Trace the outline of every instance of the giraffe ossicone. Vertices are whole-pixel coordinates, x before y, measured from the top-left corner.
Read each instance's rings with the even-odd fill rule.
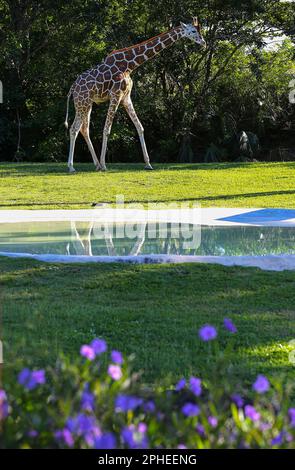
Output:
[[[70,146],[68,162],[69,172],[75,172],[73,164],[75,144],[77,136],[80,131],[87,144],[95,166],[97,170],[106,170],[105,160],[108,138],[110,134],[114,117],[120,104],[124,106],[135,126],[139,136],[145,164],[145,169],[152,170],[149,157],[144,138],[144,129],[135,111],[131,98],[132,84],[131,73],[141,65],[155,56],[182,38],[186,37],[203,47],[207,46],[202,36],[199,20],[195,16],[190,24],[181,23],[181,25],[138,44],[122,49],[111,52],[99,65],[84,72],[78,77],[71,87],[67,99],[67,111],[65,124],[68,128],[68,114],[70,97],[73,97],[76,115],[70,129]],[[109,107],[103,132],[103,139],[100,160],[99,162],[90,138],[89,131],[90,117],[93,103],[98,104],[109,101]]]

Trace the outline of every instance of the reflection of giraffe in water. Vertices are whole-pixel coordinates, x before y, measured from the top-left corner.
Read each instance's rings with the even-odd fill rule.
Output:
[[[75,251],[75,255],[82,256],[86,255],[87,256],[93,256],[92,251],[91,236],[93,228],[93,222],[90,222],[87,229],[87,235],[81,236],[80,235],[77,229],[76,222],[71,220],[71,241],[67,245],[67,254],[70,255],[70,244],[72,243],[74,251]]]
[[[179,26],[137,45],[111,52],[101,64],[81,74],[72,86],[68,95],[66,120],[64,125],[68,126],[68,114],[69,98],[73,96],[76,113],[75,118],[70,130],[70,146],[68,163],[69,171],[74,172],[73,162],[75,142],[80,130],[85,139],[97,170],[106,170],[105,159],[108,137],[111,131],[112,123],[118,107],[122,103],[134,124],[138,132],[142,148],[146,169],[152,170],[144,138],[144,129],[137,116],[131,100],[131,92],[133,83],[130,74],[141,65],[155,56],[163,50],[169,47],[181,38],[188,37],[201,46],[205,46],[205,42],[201,34],[200,26],[197,18],[193,18],[192,23],[187,25],[183,23]],[[103,134],[103,141],[100,160],[99,162],[89,136],[89,130],[90,116],[93,102],[100,103],[106,101],[110,102]]]
[[[140,226],[138,232],[136,241],[134,245],[130,251],[128,255],[131,256],[138,256],[144,244],[145,240],[145,236],[147,224],[146,220],[140,224]],[[115,246],[114,247],[112,232],[109,228],[109,224],[105,224],[104,227],[105,242],[107,247],[109,257],[110,256],[118,256]]]
[[[71,255],[70,248],[70,244],[72,243],[75,255],[82,256],[93,256],[92,244],[92,240],[95,239],[95,223],[96,222],[92,221],[88,224],[87,233],[86,235],[80,235],[75,221],[71,221],[71,241],[67,246],[67,255]],[[113,241],[112,230],[109,229],[113,227],[113,224],[103,223],[99,222],[99,232],[101,235],[101,229],[103,226],[104,240],[107,248],[108,256],[119,256],[114,245]],[[139,255],[145,241],[145,237],[147,222],[145,221],[140,224],[138,232],[138,236],[134,245],[128,254],[130,256],[135,256]]]

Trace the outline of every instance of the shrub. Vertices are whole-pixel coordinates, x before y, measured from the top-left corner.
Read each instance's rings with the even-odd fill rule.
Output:
[[[228,331],[229,339],[225,352],[218,349],[218,332],[213,325],[204,325],[199,332],[199,340],[204,342],[204,347],[208,347],[208,363],[212,369],[212,381],[203,381],[198,377],[182,378],[176,385],[168,387],[156,387],[152,391],[140,384],[139,375],[131,371],[130,364],[119,351],[108,352],[106,343],[101,339],[94,339],[90,344],[81,346],[80,355],[73,361],[61,356],[54,368],[43,370],[23,369],[18,375],[16,383],[11,390],[0,390],[0,419],[3,423],[2,446],[8,448],[94,448],[98,449],[121,448],[176,448],[180,449],[225,448],[294,448],[295,422],[295,408],[291,407],[292,387],[279,380],[270,380],[262,374],[258,376],[251,389],[241,391],[233,387],[228,375],[237,329],[230,319],[224,319],[224,327]]]

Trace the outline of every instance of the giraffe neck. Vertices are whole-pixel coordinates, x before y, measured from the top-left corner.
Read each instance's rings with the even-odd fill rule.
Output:
[[[184,34],[181,25],[165,33],[160,34],[144,42],[122,50],[114,51],[110,54],[106,60],[106,63],[113,58],[115,58],[116,64],[121,72],[131,72],[138,68],[138,67],[154,57],[163,50],[169,47],[177,41],[182,38]]]

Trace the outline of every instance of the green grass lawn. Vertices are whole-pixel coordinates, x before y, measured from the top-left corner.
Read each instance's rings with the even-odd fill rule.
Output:
[[[22,365],[42,366],[54,362],[61,351],[73,356],[79,352],[80,345],[98,336],[105,338],[111,347],[122,350],[126,355],[135,354],[135,370],[144,369],[144,380],[150,383],[169,377],[173,380],[192,373],[205,377],[210,369],[206,358],[207,346],[198,340],[198,328],[205,323],[211,323],[218,327],[222,349],[227,344],[229,334],[224,331],[222,324],[224,317],[230,317],[237,325],[239,333],[236,337],[237,349],[234,358],[234,374],[247,383],[260,371],[270,375],[286,373],[294,379],[295,367],[290,364],[288,357],[290,350],[288,342],[295,337],[295,272],[276,273],[250,269],[203,265],[62,265],[41,263],[29,260],[12,260],[0,258],[0,288],[3,325],[5,368],[7,378]]]
[[[0,307],[3,313],[4,347],[7,376],[22,365],[43,366],[48,362],[53,363],[60,351],[73,355],[78,353],[80,345],[97,336],[104,337],[112,347],[120,349],[126,354],[135,353],[135,369],[144,369],[144,380],[152,382],[171,376],[172,380],[191,373],[206,376],[209,369],[206,357],[207,349],[197,338],[198,327],[207,322],[219,326],[221,344],[225,346],[228,337],[222,327],[223,317],[231,317],[238,325],[237,350],[234,360],[234,374],[248,382],[260,371],[269,374],[286,373],[294,378],[295,368],[288,361],[289,341],[295,338],[295,272],[276,273],[250,269],[203,265],[67,265],[45,264],[32,261],[0,258]],[[107,173],[95,173],[90,165],[77,164],[78,174],[68,175],[65,164],[0,164],[0,209],[43,209],[90,208],[92,202],[114,202],[117,194],[124,194],[126,202],[198,201],[204,206],[295,208],[295,163],[268,164],[156,165],[156,172],[145,172],[142,165],[112,165]]]
[[[111,165],[106,173],[93,172],[93,164],[75,164],[78,174],[68,175],[66,164],[0,164],[0,209],[43,209],[89,208],[93,202],[114,202],[117,195],[124,195],[126,202],[198,201],[202,206],[239,207],[274,207],[295,208],[295,161],[286,163],[233,163],[229,164],[155,165],[156,171],[148,172],[143,170],[143,165]]]

